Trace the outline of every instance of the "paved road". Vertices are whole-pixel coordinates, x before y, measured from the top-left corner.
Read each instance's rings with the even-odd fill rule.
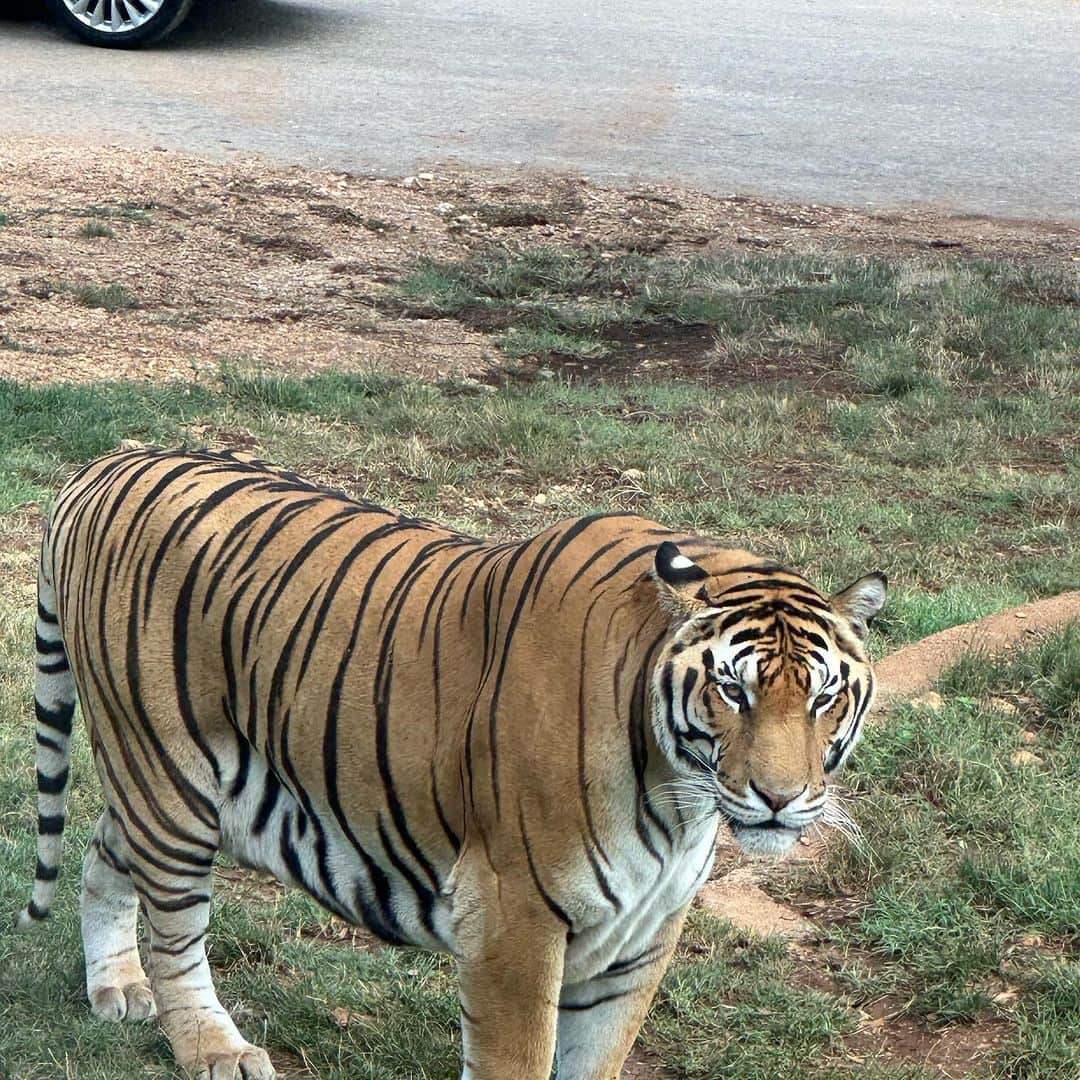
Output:
[[[158,144],[216,156],[255,151],[279,161],[365,172],[408,173],[438,160],[497,166],[517,162],[578,171],[609,181],[671,177],[714,192],[740,191],[800,200],[889,207],[925,202],[978,213],[1076,221],[1080,214],[1080,3],[1074,0],[486,0],[206,0],[165,48],[123,55],[77,46],[39,19],[0,19],[0,123],[4,128],[84,139]]]

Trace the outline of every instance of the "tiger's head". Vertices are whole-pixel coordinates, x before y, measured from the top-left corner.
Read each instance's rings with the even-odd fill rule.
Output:
[[[743,851],[777,858],[791,847],[808,826],[829,813],[828,779],[851,754],[873,699],[874,680],[864,647],[869,622],[886,602],[886,576],[873,572],[829,599],[821,594],[804,578],[780,566],[735,556],[730,566],[710,571],[680,552],[675,544],[665,541],[656,552],[654,577],[662,602],[673,618],[672,631],[661,649],[654,672],[653,726],[658,744],[677,774],[676,789],[697,808],[714,806],[727,821]]]

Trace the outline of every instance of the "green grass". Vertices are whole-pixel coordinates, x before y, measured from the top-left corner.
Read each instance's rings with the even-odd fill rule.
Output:
[[[824,869],[787,884],[825,895],[859,895],[864,899],[854,917],[833,927],[830,940],[847,955],[838,980],[856,1004],[887,996],[909,1014],[936,1026],[998,1018],[1016,1027],[994,1060],[991,1073],[1002,1080],[1062,1080],[1080,1075],[1080,1046],[1073,1037],[1080,1021],[1080,723],[1080,625],[1075,625],[1038,647],[996,663],[972,655],[944,675],[939,685],[947,703],[941,711],[903,707],[869,736],[850,767],[856,814],[866,833],[863,845],[836,849]],[[1036,755],[1034,764],[1013,763],[1018,750]]]
[[[763,939],[743,933],[701,911],[693,911],[682,939],[681,955],[665,979],[643,1031],[642,1044],[680,1080],[719,1080],[726,1077],[755,1078],[824,1076],[822,1064],[842,1049],[843,1037],[854,1032],[858,1018],[838,997],[803,986],[794,957],[781,939]]]
[[[870,569],[881,568],[893,579],[893,597],[880,630],[884,642],[905,641],[1031,597],[1061,591],[1080,579],[1075,543],[1075,462],[1046,460],[1068,436],[1070,409],[1042,410],[1040,397],[1014,396],[1017,414],[1030,418],[1031,434],[1017,441],[986,419],[984,404],[961,396],[911,400],[873,399],[854,404],[754,386],[722,391],[690,384],[572,385],[558,379],[490,388],[467,383],[425,384],[371,372],[291,379],[230,367],[216,385],[155,387],[141,384],[29,387],[0,382],[0,413],[12,419],[0,428],[0,511],[49,497],[68,470],[129,438],[152,444],[201,444],[205,428],[252,432],[265,454],[383,503],[409,508],[485,534],[520,535],[561,517],[615,507],[634,510],[775,556],[807,571],[825,587],[838,587]],[[866,430],[855,438],[853,415]]]
[[[103,221],[112,220],[142,225],[148,225],[152,220],[150,211],[155,207],[150,203],[132,203],[126,202],[118,205],[111,205],[105,206],[93,205],[68,211],[72,216],[89,218],[93,220]]]
[[[137,299],[127,287],[120,283],[115,282],[103,285],[93,283],[66,285],[62,290],[69,293],[77,303],[90,308],[100,308],[110,312],[126,310],[139,306]]]
[[[952,389],[972,392],[1005,376],[1055,387],[1062,393],[1076,393],[1077,371],[1069,356],[1080,337],[1080,275],[1074,270],[980,261],[904,260],[825,255],[717,255],[687,259],[531,246],[521,250],[484,250],[456,262],[425,260],[395,288],[396,303],[412,314],[452,316],[479,327],[497,330],[508,355],[559,353],[567,340],[575,344],[571,354],[595,356],[611,350],[614,341],[650,327],[701,325],[715,331],[717,355],[734,361],[759,356],[825,356],[866,392],[897,398]]]
[[[105,222],[96,218],[87,221],[79,228],[79,235],[85,238],[115,238],[115,231]]]

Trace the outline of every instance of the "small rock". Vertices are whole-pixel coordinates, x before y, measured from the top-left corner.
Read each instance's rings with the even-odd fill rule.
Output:
[[[644,478],[644,471],[634,468],[628,468],[622,472],[622,476],[624,479],[637,481]]]
[[[989,703],[991,707],[997,712],[1010,716],[1016,715],[1020,710],[1014,703],[999,697],[992,697]]]
[[[934,691],[930,691],[925,694],[911,700],[911,704],[916,707],[929,709],[934,712],[938,712],[944,707],[944,700],[938,692]]]
[[[1043,759],[1030,751],[1026,750],[1016,750],[1010,757],[1010,763],[1016,767],[1036,767],[1042,765]]]
[[[547,504],[548,500],[548,496],[543,493],[534,494],[532,501],[534,505],[543,506]]]
[[[1021,742],[1029,746],[1038,744],[1039,738],[1038,734],[1035,730],[1027,729],[1022,731],[1020,736]]]

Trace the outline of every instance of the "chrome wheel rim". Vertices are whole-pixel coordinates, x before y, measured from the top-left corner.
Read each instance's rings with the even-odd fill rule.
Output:
[[[64,0],[65,6],[72,15],[86,26],[101,33],[118,34],[129,32],[144,25],[156,16],[165,0]]]

